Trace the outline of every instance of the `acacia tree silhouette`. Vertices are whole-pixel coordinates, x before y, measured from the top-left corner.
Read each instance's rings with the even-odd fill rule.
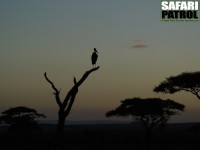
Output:
[[[200,72],[184,72],[176,76],[171,76],[167,78],[165,79],[167,80],[162,81],[159,85],[154,88],[154,92],[168,93],[172,94],[180,91],[184,91],[189,92],[195,95],[200,101]]]
[[[151,130],[157,125],[165,125],[170,118],[172,116],[177,114],[181,111],[184,111],[185,106],[174,101],[169,99],[165,100],[163,100],[159,98],[148,98],[144,99],[140,98],[133,98],[131,99],[126,99],[122,101],[121,100],[121,105],[115,109],[108,112],[106,114],[107,117],[115,116],[120,117],[129,116],[133,117],[133,119],[142,123],[145,128],[147,141],[151,136]]]
[[[53,88],[56,102],[59,107],[58,115],[57,132],[59,134],[61,134],[62,133],[64,128],[65,120],[69,114],[71,110],[73,104],[77,93],[78,93],[78,89],[83,83],[91,73],[99,69],[99,65],[98,67],[91,69],[85,72],[79,81],[76,81],[76,79],[74,76],[74,84],[72,88],[69,91],[63,101],[61,101],[60,96],[60,92],[55,86],[53,82],[47,77],[47,73],[45,71],[44,76],[46,80],[52,87]]]
[[[2,112],[1,113],[0,120],[5,123],[10,124],[9,129],[9,130],[14,131],[20,131],[20,133],[25,133],[30,132],[34,130],[40,130],[40,127],[38,125],[36,120],[35,119],[43,117],[43,118],[47,117],[43,114],[38,113],[35,109],[33,109],[26,107],[22,106],[18,106],[18,107],[11,108]]]

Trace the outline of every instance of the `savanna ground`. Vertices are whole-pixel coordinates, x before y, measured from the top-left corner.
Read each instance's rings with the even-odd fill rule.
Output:
[[[144,131],[141,125],[137,124],[119,124],[97,125],[67,125],[64,133],[63,139],[59,145],[58,150],[143,150],[147,149],[158,150],[167,150],[171,149],[184,150],[198,149],[200,146],[200,130],[199,123],[184,123],[179,124],[168,124],[164,130],[157,129],[153,131],[153,135],[149,141],[146,140]],[[36,132],[31,134],[25,135],[20,135],[19,133],[15,133],[7,132],[7,127],[0,127],[0,150],[47,150],[52,149],[55,137],[55,133],[56,125],[46,125],[42,124],[42,132]]]

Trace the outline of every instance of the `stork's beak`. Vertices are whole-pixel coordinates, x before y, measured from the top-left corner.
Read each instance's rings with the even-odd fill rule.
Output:
[[[97,54],[98,52],[95,47],[94,50]]]

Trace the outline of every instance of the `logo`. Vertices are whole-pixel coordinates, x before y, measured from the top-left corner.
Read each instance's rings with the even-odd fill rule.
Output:
[[[164,21],[198,21],[200,17],[199,8],[199,2],[197,1],[161,1],[161,20]]]

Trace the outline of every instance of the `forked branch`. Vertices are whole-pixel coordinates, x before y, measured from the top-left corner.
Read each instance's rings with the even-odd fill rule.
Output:
[[[82,84],[89,75],[91,73],[99,69],[100,68],[98,65],[98,67],[91,69],[90,70],[85,72],[85,73],[79,81],[76,81],[76,79],[74,76],[74,85],[68,93],[65,98],[63,102],[63,103],[62,107],[65,108],[66,108],[67,104],[68,106],[68,101],[72,99],[73,99],[73,95],[75,94],[75,96],[78,91],[79,86]]]
[[[53,82],[47,77],[47,73],[45,71],[44,76],[47,81],[52,87],[53,88],[56,101],[60,108],[60,109],[65,110],[65,114],[69,114],[70,111],[74,101],[76,95],[78,91],[79,86],[82,84],[89,75],[91,73],[99,69],[100,68],[98,65],[98,67],[91,69],[90,70],[85,72],[85,73],[79,81],[78,82],[74,76],[73,82],[74,80],[74,85],[71,89],[67,94],[63,102],[61,102],[59,94],[60,94],[60,92],[55,86]],[[68,101],[69,103],[69,108],[68,105]]]
[[[55,92],[53,93],[55,96],[56,101],[60,108],[62,106],[62,102],[61,102],[59,94],[60,94],[60,92],[55,86],[53,82],[47,77],[47,73],[45,71],[44,76],[47,81],[52,87]]]

